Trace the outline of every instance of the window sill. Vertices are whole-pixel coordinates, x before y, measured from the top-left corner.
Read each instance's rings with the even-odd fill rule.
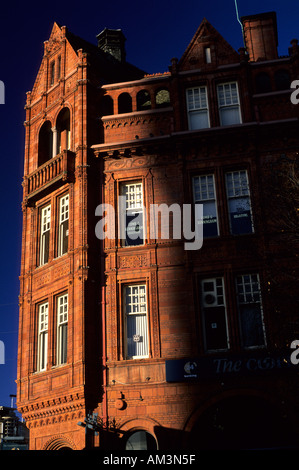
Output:
[[[64,364],[58,365],[54,365],[50,367],[43,370],[37,371],[35,371],[31,374],[35,377],[39,376],[41,374],[45,375],[46,373],[50,373],[50,374],[56,370],[63,368],[69,365],[70,364],[66,363]]]
[[[137,359],[120,359],[115,361],[115,360],[111,361],[107,360],[107,366],[111,368],[118,367],[122,367],[122,366],[126,367],[130,365],[134,365],[139,364],[137,365],[145,364],[143,365],[151,364],[164,363],[166,359],[159,358],[155,358],[148,356],[149,357],[145,357]]]
[[[41,374],[46,374],[44,373],[48,372],[48,369],[43,369],[45,370],[34,371],[32,375],[35,376],[37,376]]]
[[[35,271],[45,269],[48,267],[51,267],[53,263],[57,263],[64,258],[71,252],[69,250],[68,252],[60,256],[51,259],[50,258],[48,262],[42,265],[35,266]]]
[[[67,252],[65,253],[54,258],[53,257],[53,261],[56,261],[62,259],[64,257],[69,253]]]
[[[51,368],[51,370],[54,370],[62,368],[68,365],[67,363],[63,363],[65,364],[61,364],[53,365]]]

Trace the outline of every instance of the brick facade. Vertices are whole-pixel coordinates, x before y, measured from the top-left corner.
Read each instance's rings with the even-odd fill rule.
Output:
[[[272,172],[284,165],[294,166],[298,159],[298,109],[290,101],[290,83],[299,75],[299,51],[295,40],[287,57],[277,57],[276,15],[272,13],[243,18],[247,52],[242,48],[236,53],[206,19],[202,22],[181,59],[173,59],[167,73],[148,75],[125,62],[122,49],[113,59],[109,53],[89,44],[55,24],[32,92],[27,94],[23,215],[24,214],[20,304],[20,326],[18,372],[18,406],[30,430],[30,449],[82,448],[97,446],[107,449],[130,447],[139,431],[145,431],[150,448],[169,449],[293,446],[298,444],[295,427],[298,411],[297,390],[294,367],[282,367],[290,359],[286,350],[299,332],[295,309],[284,302],[285,292],[280,291],[285,272],[274,267],[287,265],[297,286],[298,266],[294,257],[296,239],[283,251],[277,234],[282,232],[281,219],[274,219],[267,204]],[[194,205],[194,181],[214,181],[217,234],[205,239],[200,250],[186,250],[185,240],[150,234],[151,204]],[[103,202],[118,211],[119,197],[129,185],[132,191],[141,191],[143,207],[143,243],[126,246],[120,238],[120,224],[115,214],[116,237],[99,240],[96,235],[96,207]],[[258,345],[253,342],[254,329],[245,344],[246,327],[241,324],[236,279],[243,279],[259,277],[263,338]],[[251,229],[244,234],[232,233],[231,214],[227,190],[228,174],[237,177],[247,175],[250,193]],[[201,287],[204,279],[213,284],[217,280],[225,310],[225,347],[209,348],[208,305],[204,307]],[[67,293],[67,360],[59,365],[57,299]],[[240,121],[224,126],[218,98],[227,83],[231,94],[238,93],[239,101],[234,105]],[[209,125],[191,129],[191,113],[188,107],[187,90],[204,95],[208,105],[201,106]],[[61,257],[57,251],[60,238],[60,198],[69,194],[68,249]],[[41,208],[51,206],[48,261],[41,266],[39,259],[42,241]],[[49,120],[56,150],[40,165],[42,128]],[[38,369],[44,336],[39,323],[40,304],[48,307],[46,367]],[[76,424],[92,412],[98,413],[102,429],[98,438]],[[144,302],[135,325],[133,316],[137,285],[139,290],[138,307]],[[222,320],[218,317],[210,326],[218,329]],[[134,345],[128,330],[136,327]],[[68,108],[69,120],[60,113]],[[190,365],[196,369],[194,378],[190,371]],[[243,421],[249,423],[240,431]]]

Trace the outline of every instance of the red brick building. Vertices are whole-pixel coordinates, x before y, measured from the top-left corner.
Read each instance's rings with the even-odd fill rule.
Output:
[[[298,174],[298,107],[291,103],[291,82],[299,76],[299,44],[295,39],[285,57],[278,57],[276,14],[268,13],[242,18],[245,47],[236,52],[205,18],[180,60],[172,59],[168,72],[149,75],[126,62],[123,32],[105,29],[98,37],[98,46],[91,45],[55,23],[32,92],[27,94],[23,214],[24,218],[21,276],[18,378],[18,407],[30,431],[30,449],[46,449],[98,447],[106,449],[174,449],[283,447],[296,446],[299,438],[295,426],[299,410],[296,368],[290,361],[290,344],[299,332],[296,307],[298,300],[298,237],[298,206],[294,191]],[[192,227],[203,227],[203,247],[189,250],[193,235],[182,229],[182,207],[191,208]],[[152,205],[162,206],[162,218],[152,219]],[[109,236],[101,231],[110,208]],[[166,238],[163,231],[170,219],[170,232]],[[201,204],[204,214],[197,215]]]

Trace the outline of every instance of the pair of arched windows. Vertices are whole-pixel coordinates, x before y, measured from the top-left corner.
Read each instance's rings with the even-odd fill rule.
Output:
[[[49,120],[45,121],[41,128],[39,133],[38,152],[38,166],[40,166],[61,152],[61,151],[70,149],[70,113],[68,108],[63,108],[60,112],[57,118],[56,123],[56,127],[52,129],[52,125]]]
[[[138,92],[136,96],[136,101],[137,111],[147,110],[152,108],[152,102],[150,93],[144,89]],[[132,96],[127,92],[122,92],[118,97],[118,114],[129,113],[133,111],[132,104]],[[156,108],[160,108],[165,107],[170,105],[170,98],[169,91],[163,88],[156,91],[155,96],[155,104]],[[105,95],[102,100],[102,106],[101,113],[103,116],[108,115],[114,115],[114,105],[112,97],[108,95]]]
[[[282,69],[275,72],[274,78],[275,86],[275,90],[278,91],[289,89],[291,81],[289,71]],[[267,93],[273,91],[272,86],[271,79],[269,74],[265,72],[260,72],[256,77],[256,93]]]
[[[136,97],[137,101],[137,111],[143,111],[141,110],[151,109],[152,105],[150,93],[146,90],[141,90],[137,93]],[[162,88],[155,91],[155,107],[158,108],[166,107],[170,105],[170,95],[168,89],[164,88]]]

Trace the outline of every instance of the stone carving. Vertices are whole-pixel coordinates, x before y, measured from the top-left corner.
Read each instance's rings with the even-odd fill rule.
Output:
[[[36,288],[38,288],[50,282],[51,278],[50,277],[50,272],[48,272],[38,277],[37,278],[35,282],[36,286]]]
[[[138,268],[148,266],[149,263],[147,254],[139,254],[141,255],[137,255],[129,256],[119,257],[118,262],[118,266],[120,269],[123,268]]]

